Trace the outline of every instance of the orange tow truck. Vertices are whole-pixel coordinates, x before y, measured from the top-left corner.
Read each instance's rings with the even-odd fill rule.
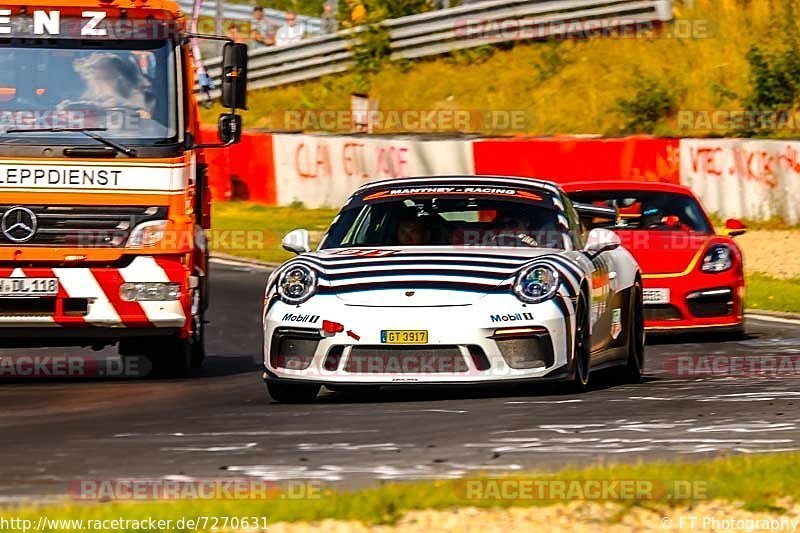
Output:
[[[241,119],[236,110],[246,107],[247,48],[229,41],[224,43],[222,103],[229,110],[219,118],[219,143],[200,145],[193,48],[196,39],[226,39],[191,34],[189,22],[177,3],[167,0],[13,0],[0,3],[0,346],[118,346],[121,356],[147,356],[156,371],[182,375],[203,361],[209,273],[205,231],[210,228],[210,195],[203,152],[237,143],[241,136]]]

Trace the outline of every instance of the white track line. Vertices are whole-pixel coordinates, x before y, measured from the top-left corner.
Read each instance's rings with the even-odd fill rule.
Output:
[[[789,324],[796,325],[800,325],[800,320],[796,319],[789,318],[775,317],[766,315],[762,315],[746,314],[745,317],[750,320],[754,320],[768,322]]]
[[[210,262],[213,264],[243,268],[255,270],[264,270],[266,271],[273,270],[277,267],[270,265],[264,265],[252,262],[231,260],[227,259],[215,258],[211,257]]]

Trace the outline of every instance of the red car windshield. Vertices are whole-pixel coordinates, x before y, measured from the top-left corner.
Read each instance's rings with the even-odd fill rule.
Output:
[[[593,227],[606,227],[612,229],[643,230],[684,231],[711,234],[713,230],[702,208],[694,198],[682,194],[653,191],[585,191],[569,194],[570,198],[576,202],[616,208],[618,212],[617,222],[599,221]]]

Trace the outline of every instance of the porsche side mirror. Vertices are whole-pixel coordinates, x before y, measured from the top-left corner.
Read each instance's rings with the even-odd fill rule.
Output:
[[[613,231],[603,228],[595,228],[589,233],[587,241],[583,251],[592,259],[604,252],[614,250],[620,247],[622,243],[620,237]]]
[[[742,235],[747,232],[747,228],[744,223],[737,219],[728,219],[725,224],[722,234],[727,236],[734,237]]]
[[[297,229],[287,234],[283,239],[281,244],[283,248],[288,251],[299,255],[311,251],[310,242],[310,235],[308,231],[304,229]]]

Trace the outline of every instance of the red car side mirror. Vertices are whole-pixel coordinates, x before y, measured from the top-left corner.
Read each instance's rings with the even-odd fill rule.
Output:
[[[725,223],[724,229],[722,234],[727,236],[734,237],[745,234],[747,232],[747,228],[744,223],[737,219],[728,219]]]

